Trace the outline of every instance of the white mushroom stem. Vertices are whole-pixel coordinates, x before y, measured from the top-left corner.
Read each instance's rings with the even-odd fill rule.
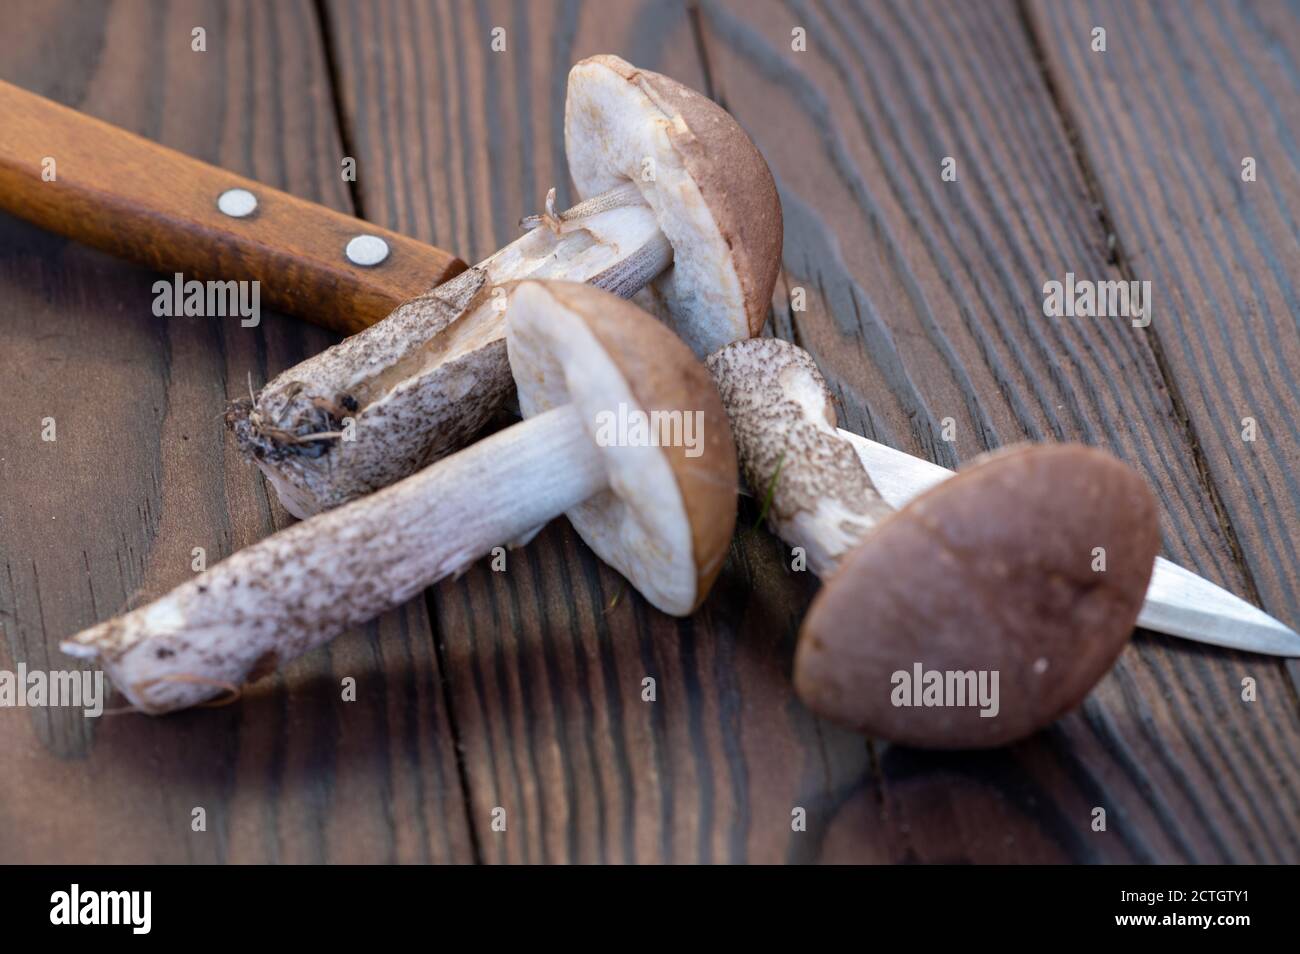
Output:
[[[810,568],[820,577],[827,576],[893,508],[882,498],[852,446],[836,429],[832,399],[811,356],[796,346],[780,339],[756,338],[731,343],[710,355],[706,362],[727,410],[743,474],[751,494],[766,508],[766,518],[775,533],[792,546],[803,548]]]
[[[506,285],[528,278],[553,278],[593,284],[627,298],[671,265],[674,253],[655,215],[634,184],[625,183],[557,214],[550,196],[548,212],[525,221],[531,230],[475,267],[399,307],[383,321],[278,375],[255,395],[233,402],[225,417],[243,453],[258,463],[289,512],[305,518],[384,487],[470,442],[514,390],[504,342]]]
[[[575,406],[565,404],[514,425],[378,493],[293,526],[243,550],[152,603],[84,631],[61,644],[64,653],[85,658],[96,658],[135,707],[154,714],[192,705],[219,694],[222,685],[239,686],[399,604],[437,580],[459,572],[495,547],[536,528],[602,490],[608,481],[599,450],[587,434]]]

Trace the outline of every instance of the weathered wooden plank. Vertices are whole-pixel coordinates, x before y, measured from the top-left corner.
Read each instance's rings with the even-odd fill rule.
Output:
[[[480,565],[460,580],[436,587],[431,598],[457,723],[477,838],[488,861],[775,861],[816,856],[816,837],[791,832],[791,809],[834,802],[863,779],[868,753],[860,739],[815,722],[792,698],[788,673],[797,619],[811,592],[811,581],[781,570],[781,547],[761,531],[741,534],[716,592],[696,618],[678,623],[652,610],[558,521],[527,548],[511,554],[502,574]],[[551,184],[570,198],[562,139],[563,94],[569,65],[587,54],[613,52],[702,89],[706,84],[687,7],[672,3],[378,4],[365,10],[342,1],[329,7],[345,107],[354,131],[363,204],[373,219],[434,242],[473,260],[516,236],[518,216],[537,210]],[[505,27],[505,51],[492,52],[492,29]],[[656,702],[642,701],[644,678],[655,679]],[[493,809],[505,809],[505,832],[493,830]]]
[[[154,275],[0,217],[0,373],[9,406],[0,419],[0,667],[68,668],[56,641],[99,619],[159,594],[191,575],[192,548],[204,547],[209,564],[269,533],[289,519],[224,438],[220,417],[225,401],[331,342],[327,333],[270,313],[257,329],[241,329],[238,320],[154,318],[151,310]],[[5,709],[0,714],[0,859],[6,862],[353,861],[461,861],[473,858],[453,748],[426,612],[417,602],[294,664],[233,707],[155,719],[130,714],[88,721],[76,711]],[[335,208],[349,210],[318,22],[310,3],[24,3],[5,11],[18,28],[0,33],[0,76],[194,155]],[[357,679],[357,702],[341,702],[340,679]],[[206,808],[207,832],[191,831],[193,808]],[[206,53],[190,49],[193,28],[206,28]],[[42,419],[54,418],[57,441],[41,441]]]
[[[1151,280],[1156,306],[1151,332],[1164,361],[1263,606],[1295,627],[1300,621],[1300,423],[1300,391],[1295,370],[1300,358],[1300,146],[1300,10],[1288,3],[1127,4],[1093,2],[1067,5],[1035,2],[1030,8],[1050,73],[1121,240],[1123,263],[1135,278]],[[1105,29],[1105,52],[1092,50],[1094,27]],[[1254,161],[1253,182],[1244,180],[1246,160]]]
[[[1166,554],[1241,594],[1252,593],[1215,511],[1191,439],[1170,394],[1149,334],[1121,319],[1052,319],[1043,315],[1043,284],[1073,274],[1099,282],[1129,277],[1112,259],[1108,239],[1016,4],[827,3],[705,0],[700,15],[713,94],[753,132],[779,179],[786,216],[785,274],[778,287],[774,331],[813,350],[841,398],[846,426],[949,465],[986,448],[1018,440],[1079,439],[1106,446],[1142,470],[1162,499]],[[1282,664],[1141,634],[1082,710],[1029,742],[1000,753],[933,757],[886,747],[876,753],[877,770],[827,820],[822,856],[918,860],[1293,860],[1300,855],[1297,815],[1300,725]],[[1132,111],[1131,84],[1110,83],[1109,118]],[[1260,702],[1240,701],[1242,677],[1259,680]],[[1091,831],[1092,808],[1107,808],[1108,832]],[[956,159],[957,181],[941,179],[944,157]],[[1257,247],[1249,261],[1269,273],[1269,256]],[[1282,425],[1276,422],[1273,453],[1285,448]],[[804,30],[805,51],[792,49],[796,27]],[[796,287],[806,290],[807,311],[797,311]],[[944,441],[944,419],[952,421],[956,440]]]

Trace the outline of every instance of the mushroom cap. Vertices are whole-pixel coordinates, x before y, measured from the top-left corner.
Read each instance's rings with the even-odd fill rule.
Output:
[[[1145,482],[1131,469],[1102,450],[1067,444],[1016,447],[984,456],[882,522],[858,549],[848,555],[814,600],[801,629],[795,663],[795,689],[808,707],[829,719],[893,742],[940,749],[992,747],[1027,736],[1077,705],[1110,668],[1130,636],[1160,547],[1157,503]],[[997,715],[982,717],[980,704],[955,705],[956,679],[946,705],[927,705],[922,690],[930,675],[986,672],[989,687],[996,685]],[[1093,571],[1098,547],[1104,548],[1104,571]]]
[[[674,332],[633,304],[592,286],[558,281],[524,281],[512,290],[507,319],[507,349],[525,418],[564,404],[573,404],[606,466],[609,487],[566,513],[574,527],[596,554],[626,577],[655,607],[674,615],[688,615],[704,600],[727,555],[736,515],[737,463],[727,418],[708,372]]]
[[[728,344],[705,359],[730,420],[743,475],[751,493],[767,506],[768,525],[788,544],[804,548],[810,568],[821,577],[833,571],[841,557],[859,544],[876,522],[893,512],[881,498],[853,447],[839,435],[832,397],[814,361],[804,349],[779,338],[750,338]]]
[[[765,322],[781,257],[783,231],[781,205],[770,170],[752,141],[731,115],[701,94],[663,75],[635,67],[615,55],[597,55],[578,62],[569,73],[565,114],[565,142],[571,175],[580,195],[585,199],[628,181],[634,182],[656,215],[675,253],[674,266],[652,283],[652,306],[701,357],[731,341],[759,334]]]

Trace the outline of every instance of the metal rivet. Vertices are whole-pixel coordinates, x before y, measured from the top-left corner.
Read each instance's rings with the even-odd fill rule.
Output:
[[[385,260],[389,253],[388,243],[378,236],[362,234],[352,238],[348,243],[345,250],[347,258],[353,263],[359,266],[368,267],[377,265]]]
[[[258,204],[256,196],[247,190],[240,188],[233,188],[222,193],[219,197],[217,203],[219,210],[226,215],[237,218],[242,218],[252,214],[256,209]]]

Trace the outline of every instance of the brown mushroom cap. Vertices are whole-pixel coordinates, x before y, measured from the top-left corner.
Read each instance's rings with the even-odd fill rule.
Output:
[[[1157,503],[1143,479],[1106,452],[1078,445],[1018,446],[986,456],[884,520],[861,547],[849,554],[816,597],[802,627],[795,662],[795,688],[808,707],[834,721],[895,742],[941,749],[997,746],[1024,737],[1076,706],[1112,665],[1128,639],[1142,603],[1160,545]],[[914,686],[918,664],[924,673],[998,673],[998,711],[994,717],[982,717],[980,706],[895,705],[899,701],[920,701],[922,686]],[[1097,547],[1104,548],[1105,571],[1093,571]]]
[[[564,404],[573,404],[604,460],[610,487],[567,513],[571,523],[596,554],[619,571],[655,606],[674,615],[688,615],[702,602],[725,560],[734,526],[738,477],[735,449],[722,405],[707,370],[671,330],[631,303],[589,285],[554,281],[525,281],[516,286],[509,301],[507,347],[525,418]],[[661,446],[609,444],[608,423],[637,412],[682,424],[676,432],[656,431]]]
[[[571,175],[581,196],[587,198],[631,180],[655,212],[676,256],[674,266],[652,284],[659,298],[655,308],[701,357],[733,340],[759,334],[765,321],[781,257],[783,228],[779,198],[771,172],[756,147],[733,117],[706,97],[668,77],[633,66],[615,55],[597,55],[578,62],[569,73],[564,134]],[[653,181],[645,180],[645,159],[653,159]]]

